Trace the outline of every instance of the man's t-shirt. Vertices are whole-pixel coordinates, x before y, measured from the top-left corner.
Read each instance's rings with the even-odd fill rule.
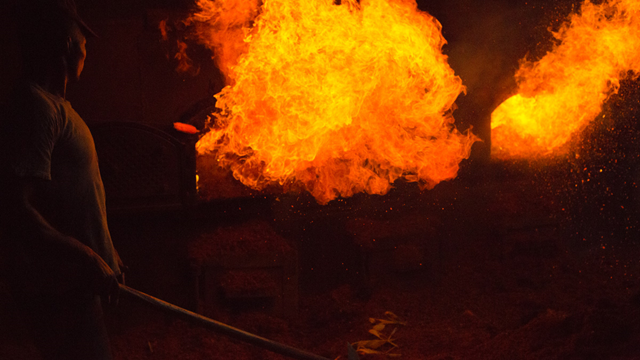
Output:
[[[48,92],[36,84],[24,84],[13,93],[0,119],[0,155],[4,173],[11,176],[40,178],[46,180],[38,182],[34,196],[37,201],[34,205],[53,227],[64,234],[75,238],[95,251],[116,273],[120,272],[107,224],[104,188],[99,172],[98,161],[92,136],[86,124],[66,100]]]

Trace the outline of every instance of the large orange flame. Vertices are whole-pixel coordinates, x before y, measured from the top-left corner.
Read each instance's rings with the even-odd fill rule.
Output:
[[[231,14],[240,21],[221,20],[226,14],[220,1],[199,0],[201,12],[194,15],[200,27],[200,39],[223,55],[216,57],[221,69],[226,72],[228,84],[216,97],[220,112],[214,115],[214,126],[196,145],[200,153],[214,153],[221,165],[232,169],[235,178],[253,189],[261,189],[272,183],[302,185],[322,204],[340,196],[346,197],[362,191],[372,194],[385,194],[399,177],[418,183],[423,190],[455,177],[461,161],[469,156],[471,147],[477,138],[470,133],[463,134],[454,129],[452,113],[455,99],[464,89],[460,78],[454,74],[441,50],[445,43],[438,20],[419,10],[413,0],[343,0],[341,5],[334,4],[333,0],[264,0],[261,8],[250,7],[248,15]],[[228,37],[230,44],[221,46],[220,40],[226,37],[221,33],[230,22],[242,26],[231,26],[233,34],[243,34],[242,42],[235,36]],[[223,49],[241,49],[239,53]],[[215,19],[211,23],[200,19]]]
[[[238,59],[247,49],[247,43],[245,39],[251,30],[252,24],[258,14],[260,0],[197,0],[196,5],[199,10],[185,21],[186,25],[194,28],[196,38],[205,45],[214,51],[217,65],[226,77],[227,82],[232,82],[232,69],[237,63]]]
[[[518,94],[506,100],[492,113],[492,155],[498,158],[534,158],[555,154],[562,154],[567,148],[566,144],[598,116],[605,101],[619,89],[619,81],[631,72],[640,72],[640,0],[612,0],[596,6],[588,0],[582,5],[580,13],[572,14],[569,20],[553,35],[558,44],[538,62],[524,61],[516,74],[519,87]]]

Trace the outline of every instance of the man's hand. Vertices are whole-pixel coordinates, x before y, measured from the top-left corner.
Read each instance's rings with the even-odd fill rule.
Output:
[[[105,261],[92,251],[90,257],[89,269],[91,290],[102,297],[107,304],[117,305],[119,298],[119,285],[117,276]]]
[[[125,273],[129,270],[128,266],[125,265],[120,256],[118,252],[114,248],[115,254],[115,258],[116,256],[118,266],[120,270],[120,274],[117,276],[118,280],[122,285],[126,285],[125,280]]]

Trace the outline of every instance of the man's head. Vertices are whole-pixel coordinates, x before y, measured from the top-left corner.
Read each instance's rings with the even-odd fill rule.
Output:
[[[59,71],[64,70],[71,81],[77,80],[83,69],[86,56],[86,38],[95,35],[78,16],[73,2],[69,0],[33,0],[29,3],[23,5],[18,9],[19,33],[19,42],[21,47],[23,62],[26,67],[26,71],[39,71],[52,66]]]

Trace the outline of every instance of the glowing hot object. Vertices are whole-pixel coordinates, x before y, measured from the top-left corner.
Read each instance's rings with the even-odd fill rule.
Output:
[[[558,45],[537,62],[524,61],[515,76],[519,85],[518,94],[510,98],[498,107],[492,115],[492,155],[499,158],[531,158],[562,153],[569,141],[580,133],[601,111],[602,105],[610,96],[618,91],[619,81],[631,71],[637,74],[640,70],[640,0],[612,0],[599,5],[587,1],[582,5],[580,13],[574,14],[554,35]]]
[[[207,0],[200,0],[201,11],[190,19],[200,27],[200,40],[213,48],[219,66],[225,73],[228,84],[216,97],[220,112],[214,115],[211,130],[196,144],[199,153],[214,153],[221,165],[230,168],[236,178],[248,186],[259,190],[272,183],[301,185],[323,204],[339,196],[347,197],[362,191],[372,194],[385,194],[399,177],[416,182],[424,189],[456,176],[461,161],[469,156],[471,146],[478,139],[470,133],[463,134],[454,129],[451,113],[455,99],[464,89],[460,79],[454,74],[441,50],[445,43],[439,23],[432,16],[417,9],[414,0],[394,0],[344,1],[338,6],[331,0],[264,0],[260,9],[251,9],[244,18],[230,12],[239,21],[233,22],[224,19],[226,7]],[[231,32],[230,41],[237,41],[239,32],[244,34],[243,43],[221,44],[224,30]]]

